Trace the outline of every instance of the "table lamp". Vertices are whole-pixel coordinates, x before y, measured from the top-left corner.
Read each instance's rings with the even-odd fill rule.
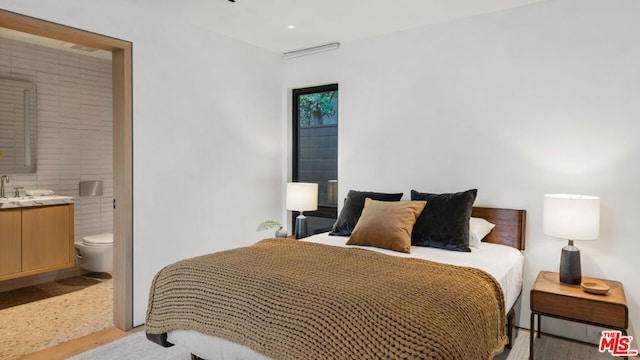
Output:
[[[562,250],[559,275],[560,282],[568,284],[581,284],[581,274],[580,253],[578,248],[574,246],[573,240],[596,240],[599,236],[600,199],[594,196],[559,194],[545,194],[544,198],[543,211],[543,232],[547,235],[559,238],[568,239],[568,243]]]
[[[307,225],[306,218],[303,213],[305,211],[310,211],[317,210],[318,198],[318,183],[305,183],[295,182],[293,183],[287,183],[286,200],[286,210],[299,211],[299,215],[296,217],[295,232],[295,238],[298,239],[303,238],[307,236]]]

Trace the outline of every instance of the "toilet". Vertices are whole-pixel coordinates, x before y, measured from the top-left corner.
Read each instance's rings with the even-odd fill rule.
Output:
[[[80,268],[92,272],[111,272],[113,268],[113,233],[102,233],[104,234],[91,235],[83,237],[82,242],[76,242],[75,245],[76,256],[77,256]]]

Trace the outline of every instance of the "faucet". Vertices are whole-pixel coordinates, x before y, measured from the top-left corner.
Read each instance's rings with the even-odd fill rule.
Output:
[[[5,180],[7,184],[8,183],[10,182],[10,178],[6,175],[2,175],[0,178],[0,198],[6,198],[5,195]]]

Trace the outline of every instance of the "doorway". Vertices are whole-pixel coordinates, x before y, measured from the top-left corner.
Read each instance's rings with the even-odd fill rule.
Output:
[[[113,224],[114,244],[113,291],[114,325],[123,330],[130,330],[133,326],[133,291],[132,287],[133,271],[132,265],[133,245],[133,197],[132,190],[133,182],[132,131],[132,42],[125,41],[14,13],[0,9],[0,27],[49,38],[108,51],[112,53],[112,90],[113,136],[114,218]]]

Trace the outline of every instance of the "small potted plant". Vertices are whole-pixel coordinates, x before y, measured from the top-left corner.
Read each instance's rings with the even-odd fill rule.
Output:
[[[260,223],[257,229],[257,231],[261,231],[270,229],[274,227],[278,227],[278,228],[275,233],[275,237],[284,238],[288,237],[287,236],[287,231],[283,229],[283,227],[279,222],[272,220],[268,220]]]

